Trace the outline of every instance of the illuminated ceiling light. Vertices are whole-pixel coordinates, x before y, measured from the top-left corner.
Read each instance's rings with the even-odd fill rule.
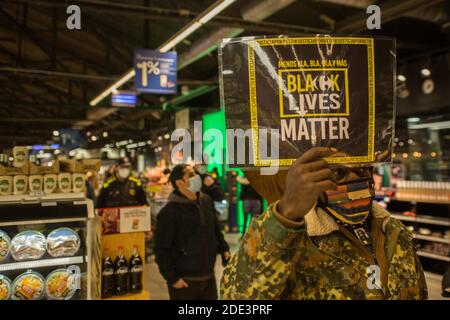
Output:
[[[396,153],[393,153],[393,158],[396,158]]]
[[[408,139],[408,144],[413,144],[414,141],[412,139]]]
[[[91,139],[93,141],[97,141],[97,137],[96,136],[92,136]]]
[[[130,139],[129,138],[128,143],[133,143],[133,141],[134,140]]]
[[[431,152],[430,156],[431,154],[431,158],[432,156],[433,158],[437,156],[437,153],[435,152]]]
[[[400,73],[397,77],[397,81],[398,80],[402,82],[405,82],[407,80],[405,76],[401,74]]]
[[[177,33],[170,38],[157,49],[161,52],[166,52],[172,49],[179,43],[185,39],[203,25],[209,21],[215,16],[232,4],[236,0],[220,0],[217,1],[209,7],[196,18],[185,26]],[[135,76],[135,72],[134,69],[131,69],[126,73],[118,80],[107,88],[93,99],[89,102],[90,106],[95,106],[112,92],[127,82]]]
[[[394,139],[394,142],[398,142],[399,140],[398,136],[397,138],[396,136]]]
[[[60,154],[60,150],[59,149],[55,149],[57,150],[54,150],[54,154],[56,155]]]
[[[151,145],[152,143],[151,139],[150,141],[149,139],[147,142],[148,145]]]
[[[164,135],[164,139],[169,139],[170,137],[170,135],[168,133]]]
[[[420,118],[418,117],[411,117],[407,119],[408,123],[415,123],[420,121]]]
[[[75,156],[76,153],[75,150],[71,150],[69,153],[69,156],[73,156],[71,157]]]
[[[405,146],[403,145],[405,144],[401,141],[397,144],[401,147]]]
[[[164,138],[162,136],[158,136],[158,140],[160,141]]]
[[[53,136],[58,137],[60,133],[58,132],[60,131],[54,130],[53,132]]]
[[[402,156],[404,159],[408,158],[408,154],[407,153],[403,153]]]
[[[108,132],[104,131],[106,132],[103,132],[102,136],[105,138],[109,137],[108,136]]]
[[[431,75],[431,71],[427,68],[422,68],[421,71],[422,76],[427,77],[429,77]]]
[[[86,134],[88,137],[91,136],[92,133],[89,131],[87,131]]]

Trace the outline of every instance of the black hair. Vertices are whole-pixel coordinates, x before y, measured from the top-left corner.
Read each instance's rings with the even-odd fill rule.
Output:
[[[185,173],[184,170],[184,169],[189,166],[186,164],[181,164],[177,165],[172,169],[170,173],[169,180],[174,188],[174,189],[178,189],[176,185],[176,181],[178,180],[182,180]]]
[[[163,170],[163,174],[166,175],[171,173],[171,170],[168,168],[167,168]]]

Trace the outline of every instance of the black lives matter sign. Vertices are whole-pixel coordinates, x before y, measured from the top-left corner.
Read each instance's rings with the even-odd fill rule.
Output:
[[[237,167],[267,166],[272,165],[289,166],[303,153],[314,146],[335,147],[340,152],[327,161],[338,164],[383,162],[390,161],[394,116],[395,42],[385,38],[319,36],[296,38],[246,38],[225,40],[221,45],[220,54],[221,91],[225,112],[227,129],[239,129],[250,130],[248,145],[252,151],[247,161]],[[259,133],[261,129],[277,130],[279,150],[277,159],[260,151],[262,143],[272,144],[273,137],[262,141]],[[231,164],[237,163],[232,159],[228,159]],[[240,149],[231,154],[239,154]]]

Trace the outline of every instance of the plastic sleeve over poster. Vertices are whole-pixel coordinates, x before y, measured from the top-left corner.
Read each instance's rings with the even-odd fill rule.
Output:
[[[225,111],[227,134],[227,161],[230,166],[243,168],[292,165],[297,158],[312,147],[335,147],[339,152],[326,160],[332,164],[370,164],[391,161],[392,146],[395,123],[395,78],[396,52],[394,39],[382,37],[316,35],[307,37],[249,37],[222,40],[219,50],[219,74],[222,105]]]

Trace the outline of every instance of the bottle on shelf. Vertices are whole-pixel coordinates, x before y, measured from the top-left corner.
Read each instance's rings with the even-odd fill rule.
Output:
[[[102,298],[107,298],[113,296],[115,292],[115,287],[114,264],[112,260],[108,254],[108,248],[105,248],[102,261]]]
[[[133,293],[138,293],[142,291],[143,287],[142,283],[143,263],[138,251],[138,247],[134,245],[133,253],[131,257],[129,262],[130,284],[130,292]]]
[[[115,260],[114,267],[115,271],[116,289],[115,291],[116,295],[124,295],[128,293],[128,280],[129,272],[127,260],[125,258],[123,254],[123,247],[118,247],[118,255],[116,259]]]

